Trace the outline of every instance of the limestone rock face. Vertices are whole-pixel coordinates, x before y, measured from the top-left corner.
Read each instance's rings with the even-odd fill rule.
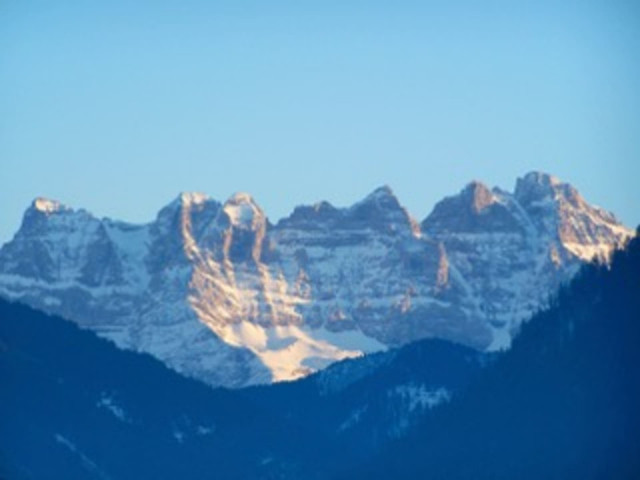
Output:
[[[106,219],[97,219],[84,210],[74,210],[51,200],[37,198],[25,213],[22,226],[13,239],[0,249],[0,295],[63,316],[114,341],[118,346],[152,354],[177,371],[217,386],[236,387],[298,378],[339,360],[429,337],[443,338],[484,350],[507,348],[520,323],[538,309],[559,284],[572,276],[580,264],[595,257],[605,262],[612,250],[632,234],[608,212],[588,204],[573,187],[549,175],[535,172],[518,179],[513,193],[472,182],[458,194],[441,200],[419,225],[403,207],[389,187],[381,187],[349,208],[337,208],[326,202],[296,208],[290,216],[273,225],[250,195],[238,192],[223,204],[199,193],[185,193],[159,211],[157,218],[147,225],[133,225]]]

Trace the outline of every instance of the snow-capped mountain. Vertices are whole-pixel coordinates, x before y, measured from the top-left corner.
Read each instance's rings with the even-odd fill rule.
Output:
[[[519,324],[541,306],[560,283],[571,277],[579,265],[595,256],[604,259],[632,233],[610,214],[586,203],[573,187],[543,173],[530,173],[518,180],[513,194],[474,181],[455,196],[444,198],[421,224],[412,219],[388,187],[382,187],[349,208],[336,208],[326,202],[296,208],[291,215],[273,226],[251,196],[240,192],[222,204],[201,194],[183,194],[161,210],[154,221],[143,226],[96,218],[83,210],[73,210],[51,200],[36,199],[26,212],[19,232],[0,251],[0,295],[63,316],[114,341],[120,347],[150,353],[178,371],[216,385],[234,387],[298,378],[333,362],[428,337],[446,338],[484,351],[507,347]]]

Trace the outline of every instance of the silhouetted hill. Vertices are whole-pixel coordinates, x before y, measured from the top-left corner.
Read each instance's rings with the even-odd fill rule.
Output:
[[[430,409],[445,403],[471,383],[489,357],[465,347],[438,340],[421,341],[398,350],[342,362],[302,381],[240,390],[214,389],[179,375],[149,355],[125,351],[66,320],[50,316],[21,305],[0,301],[0,416],[3,420],[0,432],[0,466],[11,479],[98,478],[129,479],[152,478],[321,478],[332,474],[343,452],[351,452],[348,462],[363,461],[392,439],[402,435]]]
[[[104,478],[127,479],[156,478],[248,478],[261,460],[272,458],[304,459],[310,447],[303,442],[291,442],[291,438],[310,436],[276,412],[269,411],[232,391],[211,388],[199,382],[181,376],[150,356],[117,349],[113,344],[58,318],[50,317],[27,307],[2,301],[0,305],[0,418],[0,462],[7,478],[44,479]]]

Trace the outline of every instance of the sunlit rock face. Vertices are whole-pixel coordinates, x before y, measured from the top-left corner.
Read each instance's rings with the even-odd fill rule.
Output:
[[[545,298],[576,271],[580,263],[596,258],[606,262],[612,249],[621,244],[631,232],[618,223],[610,213],[586,203],[575,188],[547,174],[532,172],[517,180],[514,194],[495,188],[491,189],[478,182],[472,182],[458,195],[444,199],[421,224],[423,234],[442,242],[451,263],[466,282],[476,301],[477,316],[485,319],[493,334],[493,341],[489,349],[507,348],[520,323],[538,309]]]
[[[517,180],[514,193],[472,182],[458,194],[441,200],[420,224],[413,219],[388,187],[381,187],[349,208],[337,208],[326,202],[300,207],[273,226],[251,195],[238,192],[223,204],[198,193],[184,193],[160,211],[153,223],[132,225],[107,219],[98,219],[83,210],[73,210],[49,199],[36,199],[25,213],[22,226],[13,239],[0,249],[0,294],[65,317],[108,338],[121,347],[151,353],[176,370],[214,385],[233,387],[299,378],[339,360],[429,337],[445,338],[481,350],[507,348],[520,323],[541,306],[558,285],[572,276],[580,263],[596,258],[603,260],[632,233],[610,214],[587,203],[574,188],[549,175],[533,172]]]

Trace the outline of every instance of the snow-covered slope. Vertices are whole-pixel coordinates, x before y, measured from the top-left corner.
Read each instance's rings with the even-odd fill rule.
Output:
[[[574,273],[579,264],[596,256],[603,259],[632,233],[610,214],[586,203],[574,188],[548,175],[533,172],[518,180],[513,194],[474,181],[459,194],[442,200],[421,224],[412,219],[388,187],[381,187],[350,208],[335,208],[326,202],[296,208],[291,215],[273,226],[251,196],[240,192],[222,204],[202,194],[183,194],[161,210],[153,223],[136,225],[95,218],[83,210],[73,210],[51,200],[36,199],[25,214],[20,231],[0,251],[0,295],[64,316],[111,339],[121,347],[150,353],[178,371],[216,385],[233,387],[298,378],[338,360],[428,337],[448,339],[483,350],[507,347],[520,322],[536,311],[555,288]]]

